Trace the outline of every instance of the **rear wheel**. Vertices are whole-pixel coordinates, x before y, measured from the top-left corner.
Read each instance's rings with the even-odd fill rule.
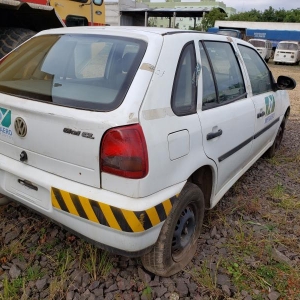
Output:
[[[282,141],[285,128],[285,117],[284,117],[280,126],[277,132],[274,142],[270,148],[268,149],[264,155],[265,157],[270,158],[274,157],[276,152],[279,148],[281,144]]]
[[[157,241],[151,251],[142,257],[142,262],[145,268],[154,274],[167,277],[176,273],[183,269],[191,260],[196,252],[197,244],[197,239],[199,238],[203,222],[204,212],[205,207],[203,193],[196,185],[188,182],[185,186],[174,204],[170,214],[164,224]]]
[[[37,33],[33,31],[28,29],[20,28],[0,28],[0,59],[12,50],[31,37]]]

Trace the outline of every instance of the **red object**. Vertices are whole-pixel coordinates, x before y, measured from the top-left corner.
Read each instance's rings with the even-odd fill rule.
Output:
[[[107,131],[102,139],[100,159],[100,163],[101,171],[124,177],[137,179],[145,177],[148,172],[148,156],[146,142],[141,126],[138,124],[114,128]]]

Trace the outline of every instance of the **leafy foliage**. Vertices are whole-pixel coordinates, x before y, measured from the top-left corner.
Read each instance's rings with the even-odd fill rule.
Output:
[[[214,26],[215,20],[225,20],[226,18],[226,14],[222,12],[217,8],[214,8],[207,14],[202,18],[201,25],[200,23],[197,27],[198,30],[207,31],[208,28]]]
[[[270,6],[269,8],[264,11],[260,11],[255,9],[245,12],[238,13],[226,18],[226,14],[222,13],[217,7],[213,9],[203,17],[201,23],[197,25],[195,29],[198,30],[207,31],[208,28],[213,27],[216,20],[240,21],[263,22],[288,22],[295,23],[300,22],[300,8],[287,11],[283,9],[276,10]]]
[[[255,9],[253,9],[247,12],[243,12],[241,13],[235,14],[226,19],[226,20],[231,21],[243,21],[264,22],[300,22],[300,8],[287,11],[283,9],[276,10],[274,9],[270,6],[269,8],[262,12]],[[220,19],[216,19],[214,20],[218,20]]]

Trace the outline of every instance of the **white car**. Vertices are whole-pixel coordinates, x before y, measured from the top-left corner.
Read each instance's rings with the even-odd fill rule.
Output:
[[[262,39],[256,39],[254,38],[247,41],[252,44],[265,61],[268,62],[269,60],[272,56],[273,49],[272,48],[272,42],[268,40]]]
[[[66,228],[105,249],[127,256],[141,256],[145,268],[158,275],[169,276],[181,270],[193,258],[202,226],[205,209],[213,208],[225,193],[251,165],[266,152],[269,157],[273,156],[281,141],[290,108],[289,98],[285,89],[293,89],[297,83],[291,78],[281,75],[276,82],[264,61],[251,45],[241,40],[225,36],[163,28],[119,27],[71,27],[41,32],[0,60],[0,193],[21,203],[61,224]]]

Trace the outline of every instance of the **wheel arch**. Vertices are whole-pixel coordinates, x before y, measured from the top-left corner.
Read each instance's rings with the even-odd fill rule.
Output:
[[[284,115],[286,121],[289,117],[290,113],[290,106],[288,106]]]
[[[211,206],[212,201],[211,200],[213,192],[214,184],[216,176],[215,171],[213,167],[209,165],[206,165],[202,166],[193,172],[189,178],[188,181],[197,185],[201,190],[204,196],[205,206],[206,210],[207,209],[211,208]]]

